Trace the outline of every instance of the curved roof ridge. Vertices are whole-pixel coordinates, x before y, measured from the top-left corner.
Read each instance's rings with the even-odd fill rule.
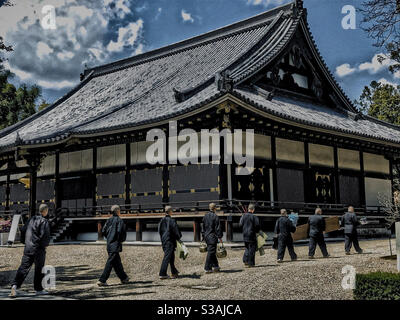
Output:
[[[233,35],[236,33],[243,33],[260,26],[270,21],[276,17],[277,12],[291,10],[294,3],[293,0],[283,5],[276,7],[257,15],[223,27],[207,32],[197,36],[174,43],[166,46],[124,59],[91,68],[85,70],[84,75],[94,71],[94,77],[101,74],[109,73],[130,67],[134,65],[141,64],[170,55],[175,54],[188,49],[214,41],[218,39]]]

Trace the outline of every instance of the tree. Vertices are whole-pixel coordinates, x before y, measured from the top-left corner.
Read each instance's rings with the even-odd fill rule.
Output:
[[[361,22],[361,28],[366,31],[369,37],[375,40],[375,46],[383,48],[385,51],[386,56],[381,55],[380,60],[382,61],[386,59],[392,59],[395,63],[389,66],[389,70],[393,73],[400,70],[400,2],[397,0],[366,0],[358,10],[363,14],[363,18]]]
[[[358,101],[354,101],[359,110],[363,113],[379,119],[385,121],[395,124],[400,125],[400,86],[395,87],[395,86],[388,84],[384,84],[380,82],[372,81],[370,85],[365,87]]]

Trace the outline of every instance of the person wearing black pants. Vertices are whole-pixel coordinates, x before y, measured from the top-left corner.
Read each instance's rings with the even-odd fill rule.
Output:
[[[103,272],[97,284],[99,286],[107,286],[107,282],[113,267],[122,284],[129,283],[129,278],[125,272],[122,264],[120,256],[120,252],[122,252],[122,244],[126,239],[126,227],[124,221],[119,217],[120,211],[120,207],[117,205],[113,205],[111,209],[112,217],[109,218],[103,228],[102,231],[107,240],[107,246],[108,258]]]
[[[354,207],[350,206],[348,209],[348,212],[343,215],[341,221],[341,226],[344,227],[345,241],[345,251],[346,255],[350,255],[350,251],[353,244],[357,253],[361,254],[363,251],[360,247],[359,245],[357,232],[357,228],[360,223],[358,220],[354,211]]]
[[[175,279],[178,277],[179,273],[174,264],[175,260],[175,256],[176,242],[181,239],[182,235],[175,220],[171,218],[171,214],[173,211],[171,206],[165,206],[165,217],[161,219],[161,220],[158,226],[158,231],[160,235],[162,246],[164,253],[164,257],[161,266],[159,276],[161,280],[167,279],[171,278],[167,275],[168,265],[170,265],[172,278]]]
[[[10,296],[11,298],[15,298],[18,294],[17,290],[21,287],[33,264],[35,264],[34,281],[34,288],[37,295],[44,295],[49,293],[44,290],[42,283],[44,276],[42,272],[45,263],[46,253],[46,248],[50,242],[50,228],[48,220],[46,218],[48,214],[48,206],[45,204],[41,204],[39,208],[39,214],[29,219],[21,231],[21,242],[25,244],[24,253],[22,259],[21,264],[13,281]]]
[[[255,207],[253,204],[250,204],[248,208],[248,212],[243,215],[240,220],[239,224],[242,229],[243,233],[243,239],[245,246],[245,250],[243,258],[243,262],[246,267],[255,267],[255,255],[257,248],[257,242],[256,233],[260,231],[260,225],[258,217],[254,215]]]
[[[206,273],[219,272],[220,268],[216,254],[218,240],[222,243],[222,239],[223,233],[221,227],[219,218],[216,214],[216,207],[215,203],[211,203],[209,206],[210,211],[203,217],[202,231],[202,235],[207,245],[207,256],[204,269]]]
[[[291,233],[295,232],[296,228],[288,217],[286,209],[281,209],[280,214],[281,212],[281,217],[277,221],[275,227],[275,233],[278,238],[278,251],[277,262],[279,263],[283,262],[283,260],[286,248],[287,248],[292,261],[297,260],[297,256],[294,250],[293,239]]]
[[[324,258],[330,257],[328,254],[323,232],[325,231],[326,227],[325,220],[322,216],[322,211],[320,208],[316,208],[314,216],[309,217],[308,222],[308,233],[310,237],[309,248],[309,258],[313,260],[316,249],[317,243],[320,248]]]

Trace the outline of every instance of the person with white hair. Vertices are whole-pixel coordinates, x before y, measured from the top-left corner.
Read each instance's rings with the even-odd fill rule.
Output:
[[[21,242],[25,244],[25,246],[21,264],[12,283],[10,297],[13,298],[17,297],[18,293],[17,291],[21,286],[29,272],[33,264],[35,264],[34,283],[34,288],[37,295],[44,295],[49,293],[43,288],[42,282],[44,275],[42,271],[45,264],[46,254],[46,248],[50,242],[50,226],[47,218],[49,209],[46,204],[41,204],[39,207],[39,213],[29,219],[21,231]]]
[[[129,278],[125,272],[122,264],[120,256],[120,252],[122,252],[122,244],[126,239],[127,234],[126,231],[126,226],[122,219],[119,217],[120,213],[120,207],[117,205],[112,205],[111,210],[112,216],[108,219],[104,226],[102,230],[103,235],[107,238],[107,245],[108,259],[105,266],[103,273],[97,283],[98,287],[107,286],[107,282],[113,267],[122,284],[126,284],[129,283]]]

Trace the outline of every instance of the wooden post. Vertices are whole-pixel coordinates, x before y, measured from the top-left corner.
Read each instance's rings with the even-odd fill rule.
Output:
[[[102,227],[101,221],[98,221],[97,224],[98,237],[98,241],[102,241],[103,240]]]
[[[30,189],[29,208],[29,215],[30,217],[35,216],[36,212],[36,202],[37,178],[37,173],[36,171],[37,167],[33,166],[32,165],[30,172]]]
[[[194,238],[194,242],[200,242],[201,238],[200,231],[201,226],[200,225],[200,221],[198,219],[194,219],[193,222],[193,228]]]
[[[233,240],[233,220],[231,215],[227,217],[226,224],[226,238],[227,242],[232,242]]]
[[[136,223],[136,241],[142,241],[142,224],[139,218],[138,220],[137,218]]]
[[[396,244],[397,262],[397,269],[399,273],[400,271],[400,222],[396,222],[395,226],[396,232]]]

